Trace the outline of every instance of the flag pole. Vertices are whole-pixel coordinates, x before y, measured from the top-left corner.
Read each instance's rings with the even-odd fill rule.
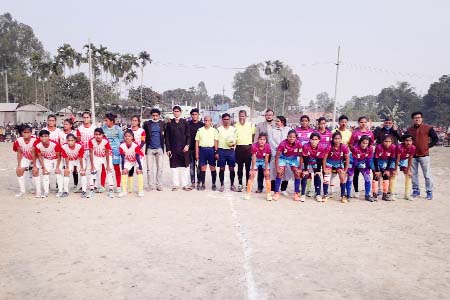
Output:
[[[88,53],[89,70],[90,82],[90,86],[91,104],[92,125],[96,126],[96,116],[95,111],[94,92],[93,73],[91,53],[92,52],[91,47],[90,38],[88,41],[89,48]]]
[[[338,79],[339,70],[340,60],[340,46],[338,46],[337,60],[336,65],[336,78],[335,83],[334,100],[333,111],[332,130],[336,129],[335,128],[336,119],[337,101],[337,97]]]

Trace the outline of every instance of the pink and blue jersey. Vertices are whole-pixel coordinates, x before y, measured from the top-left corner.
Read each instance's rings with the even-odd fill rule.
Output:
[[[252,148],[251,151],[253,152],[251,153],[256,155],[256,159],[259,160],[261,159],[264,160],[266,156],[267,156],[271,154],[271,150],[269,145],[267,142],[264,146],[263,149],[260,149],[258,142],[253,144],[252,143]]]
[[[370,137],[372,144],[374,141],[374,136],[372,132],[370,131],[365,131],[363,132],[359,130],[361,129],[356,129],[358,130],[353,131],[352,135],[350,139],[349,145],[354,146],[358,143],[362,136],[366,135]]]
[[[324,145],[330,145],[332,138],[332,132],[327,129],[323,132],[321,132],[318,130],[315,132],[318,133],[320,136],[320,140],[319,144]]]
[[[408,162],[409,158],[414,156],[415,155],[416,147],[413,145],[407,147],[403,144],[401,144],[397,146],[397,157],[399,157],[399,164],[400,170],[404,171],[404,170],[408,168]]]
[[[292,144],[291,145],[287,139],[284,139],[279,145],[277,149],[277,151],[281,151],[281,157],[297,157],[301,154],[302,150],[302,146],[300,142],[297,140]]]
[[[355,146],[354,146],[351,151],[353,159],[353,166],[360,169],[364,169],[369,168],[371,159],[373,158],[374,148],[373,146],[369,146],[365,149],[362,149],[360,145],[359,144]]]
[[[376,146],[374,156],[374,167],[376,171],[382,170],[383,171],[389,169],[395,169],[396,151],[396,147],[393,143],[387,148],[385,148],[383,144],[380,144]]]
[[[326,160],[327,167],[335,169],[343,169],[345,166],[345,156],[350,154],[349,147],[346,145],[341,143],[338,147],[335,146],[331,144],[328,150],[327,162]]]
[[[295,129],[297,133],[297,140],[303,145],[309,142],[310,138],[310,136],[315,130],[312,128],[310,127],[306,128],[298,127]]]

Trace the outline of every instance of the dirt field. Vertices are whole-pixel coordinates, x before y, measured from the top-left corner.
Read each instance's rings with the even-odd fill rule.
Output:
[[[450,166],[450,148],[440,148],[432,150],[432,164],[435,186],[435,198],[432,202],[421,198],[411,202],[404,201],[370,203],[360,200],[354,200],[344,205],[333,199],[327,203],[317,203],[311,200],[304,203],[296,203],[284,197],[278,202],[265,202],[262,195],[254,195],[250,201],[244,201],[240,193],[166,191],[147,193],[143,200],[134,195],[126,199],[109,199],[103,194],[91,199],[80,199],[77,193],[63,200],[53,197],[45,199],[26,198],[16,199],[17,183],[14,171],[16,157],[10,152],[11,144],[1,143],[0,148],[1,163],[0,238],[0,299],[286,299],[450,299],[450,203],[448,193]],[[169,184],[168,162],[163,179]],[[403,180],[401,175],[397,186],[399,194],[402,189]]]

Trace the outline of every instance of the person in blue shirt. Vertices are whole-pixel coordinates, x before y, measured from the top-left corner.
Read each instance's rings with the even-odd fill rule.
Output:
[[[112,113],[107,113],[104,118],[104,125],[102,126],[105,136],[109,141],[112,149],[112,160],[116,181],[116,188],[117,186],[116,192],[118,193],[122,192],[121,187],[120,154],[119,149],[120,145],[123,141],[123,133],[122,128],[115,124],[117,116]],[[103,188],[106,180],[106,172],[102,169],[101,184]]]

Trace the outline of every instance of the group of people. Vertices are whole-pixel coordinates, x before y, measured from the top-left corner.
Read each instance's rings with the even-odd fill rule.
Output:
[[[359,196],[358,175],[363,175],[365,199],[372,202],[377,200],[380,194],[385,201],[395,200],[395,189],[398,169],[405,174],[405,200],[420,196],[418,170],[419,164],[424,174],[427,199],[432,199],[432,180],[430,166],[429,149],[437,143],[437,136],[432,127],[423,123],[422,112],[412,113],[413,125],[403,133],[394,125],[392,119],[386,118],[382,126],[372,131],[367,127],[368,120],[365,116],[358,119],[359,127],[352,131],[347,128],[348,117],[339,116],[339,127],[333,131],[327,130],[327,120],[323,117],[318,119],[318,129],[311,128],[310,119],[306,114],[300,118],[300,126],[294,129],[287,127],[286,118],[282,116],[275,117],[273,111],[269,109],[265,112],[265,121],[255,126],[247,120],[246,110],[239,111],[239,121],[232,127],[231,116],[225,112],[221,117],[221,125],[217,128],[213,127],[211,116],[204,116],[201,122],[198,109],[191,109],[189,120],[181,118],[181,107],[173,106],[173,119],[164,122],[158,109],[151,109],[151,119],[142,124],[138,116],[132,116],[130,128],[124,131],[115,124],[116,116],[110,113],[105,116],[103,127],[97,127],[91,124],[90,112],[83,113],[83,123],[74,131],[72,119],[65,120],[63,130],[56,128],[56,117],[51,115],[47,120],[47,127],[43,128],[37,136],[33,136],[29,126],[21,127],[21,137],[15,141],[13,148],[17,153],[17,174],[20,190],[18,196],[25,194],[25,171],[31,168],[37,197],[47,197],[49,193],[50,174],[55,173],[59,198],[68,196],[71,173],[76,189],[81,178],[81,197],[93,197],[95,191],[106,192],[109,197],[114,197],[114,184],[119,197],[123,197],[133,190],[135,172],[137,178],[138,196],[144,197],[144,168],[147,172],[147,190],[163,191],[162,180],[164,152],[169,158],[172,181],[172,190],[206,190],[206,172],[209,166],[212,190],[225,191],[225,170],[229,171],[230,191],[244,192],[244,199],[249,199],[252,193],[253,183],[257,179],[257,193],[262,193],[265,185],[266,200],[278,200],[282,194],[287,196],[288,181],[294,179],[294,201],[305,201],[306,196],[312,196],[319,202],[325,202],[332,194],[331,188],[334,177],[339,179],[340,201],[346,203],[349,198]],[[219,185],[215,185],[219,168]],[[235,185],[237,163],[237,188]]]

